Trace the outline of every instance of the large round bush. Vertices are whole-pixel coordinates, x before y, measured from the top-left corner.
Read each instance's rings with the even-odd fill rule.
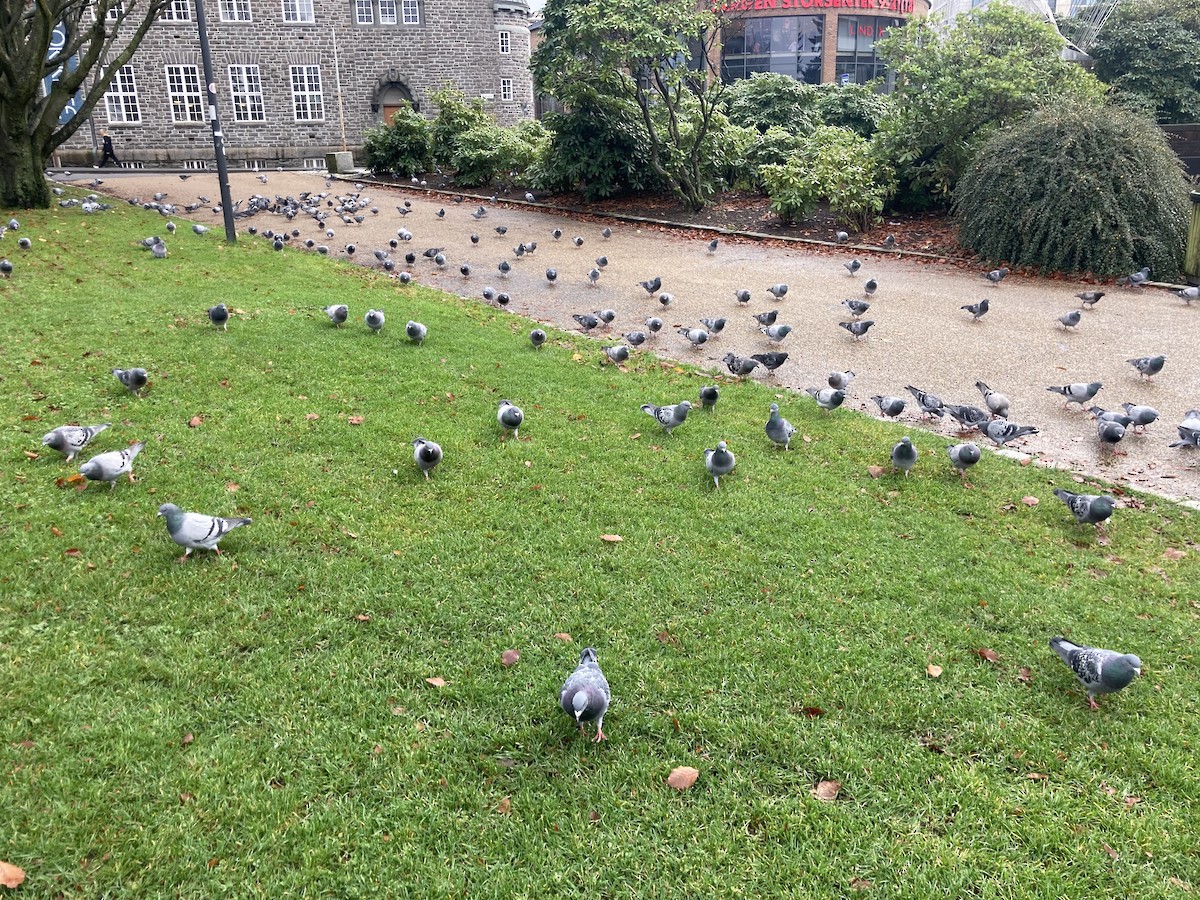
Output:
[[[1102,277],[1126,273],[1148,265],[1159,280],[1177,276],[1183,259],[1189,209],[1186,180],[1178,159],[1152,120],[1112,106],[1082,106],[1038,111],[986,141],[956,188],[955,207],[961,242],[987,259],[1066,272],[1090,272]]]

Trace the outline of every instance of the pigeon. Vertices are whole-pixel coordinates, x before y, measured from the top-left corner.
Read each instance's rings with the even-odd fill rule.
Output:
[[[1184,300],[1189,307],[1191,302],[1200,296],[1200,287],[1192,286],[1172,292],[1177,296]]]
[[[605,227],[601,233],[603,238],[606,239],[610,238],[612,235],[612,231],[610,227]]]
[[[1057,318],[1057,321],[1066,328],[1075,328],[1081,322],[1082,315],[1080,310],[1071,310]]]
[[[767,336],[773,342],[778,343],[785,339],[793,329],[792,325],[782,324],[772,324],[772,325],[761,327],[760,332]]]
[[[723,330],[727,323],[726,317],[704,317],[699,320],[711,336],[717,335]]]
[[[638,347],[645,343],[648,338],[647,334],[642,331],[631,331],[623,334],[622,336],[631,347]]]
[[[1127,415],[1132,421],[1133,428],[1144,431],[1145,427],[1154,422],[1159,418],[1159,414],[1157,410],[1147,405],[1137,405],[1126,402],[1121,405]]]
[[[502,307],[506,307],[510,301],[510,295],[506,292],[500,292],[496,294],[496,303]]]
[[[815,399],[818,404],[823,410],[830,411],[841,405],[845,398],[845,392],[842,390],[831,388],[818,389],[810,387],[805,389],[807,393]]]
[[[903,399],[898,397],[887,395],[876,395],[871,397],[878,407],[882,415],[893,418],[900,416],[905,408],[907,402]]]
[[[1127,359],[1127,362],[1135,368],[1138,372],[1140,377],[1150,378],[1161,371],[1165,363],[1166,356],[1162,355],[1158,355]]]
[[[247,517],[223,518],[184,511],[174,503],[165,503],[160,506],[156,515],[165,518],[168,532],[172,540],[177,544],[185,548],[184,554],[179,558],[179,562],[186,561],[194,549],[210,549],[220,555],[218,543],[229,532],[238,527],[252,523],[252,519]]]
[[[559,703],[564,712],[575,720],[582,734],[585,730],[585,722],[596,721],[596,743],[606,739],[602,729],[603,719],[611,700],[610,687],[597,662],[596,649],[589,647],[582,651],[578,665],[566,680],[560,690]]]
[[[468,278],[471,273],[471,265],[463,263],[460,267],[460,273],[464,278]]]
[[[982,274],[981,276],[996,286],[1010,273],[1010,269],[1006,267],[1002,267]]]
[[[385,317],[382,310],[369,309],[364,318],[365,323],[373,332],[378,333],[384,325]]]
[[[562,233],[561,229],[555,228],[552,232],[552,239],[557,241],[562,238]]]
[[[673,405],[660,407],[652,404],[645,404],[641,406],[642,411],[651,416],[656,420],[668,435],[686,420],[687,415],[691,408],[690,402],[685,400]]]
[[[607,256],[602,255],[596,258],[595,263],[598,268],[602,269],[606,268],[609,262]]]
[[[503,277],[508,277],[511,270],[511,264],[506,260],[502,260],[497,267],[499,274]]]
[[[203,235],[209,231],[208,227],[198,223],[194,223],[192,227],[193,232],[198,235]]]
[[[1116,422],[1127,428],[1133,424],[1132,418],[1123,412],[1106,410],[1097,405],[1092,405],[1088,410],[1096,420],[1101,421]]]
[[[835,238],[837,243],[846,243],[849,239],[849,234],[843,230],[839,230],[835,232]]]
[[[1142,287],[1149,279],[1151,269],[1147,266],[1140,270],[1118,279],[1118,284],[1126,284],[1132,287]]]
[[[168,253],[165,243],[159,240],[150,247],[152,255],[155,259],[163,259],[167,257]]]
[[[111,427],[111,423],[104,423],[96,425],[86,426],[65,425],[57,428],[43,436],[42,444],[65,455],[67,463],[72,461],[79,452],[86,447],[96,435]]]
[[[788,292],[788,284],[779,283],[768,287],[767,290],[778,300],[782,299]]]
[[[1097,433],[1102,449],[1112,448],[1124,438],[1127,428],[1119,421],[1103,418],[1097,418]]]
[[[523,423],[524,415],[522,410],[507,399],[503,399],[499,403],[497,415],[497,420],[504,432],[511,431],[515,440],[519,438],[519,427]]]
[[[132,394],[138,395],[141,390],[146,387],[148,380],[148,374],[146,370],[142,368],[123,369],[115,368],[110,371]]]
[[[500,225],[502,226],[496,226],[494,230],[498,235],[503,236],[505,235],[508,229],[507,226]]]
[[[447,261],[446,256],[442,253],[437,253],[433,258],[435,264],[440,268],[445,268]]]
[[[1186,412],[1184,420],[1177,426],[1179,440],[1170,444],[1170,448],[1200,448],[1200,410],[1193,409]]]
[[[531,203],[535,201],[535,197],[533,193],[526,191],[524,197],[526,201]]]
[[[963,305],[959,308],[970,313],[973,315],[973,321],[977,322],[988,312],[990,304],[988,299],[984,299],[974,304]]]
[[[923,391],[911,385],[905,387],[916,399],[921,410],[922,416],[942,418],[945,413],[943,401],[938,395]]]
[[[1099,709],[1094,696],[1100,694],[1116,693],[1130,684],[1141,672],[1141,660],[1134,654],[1120,654],[1114,651],[1077,645],[1060,636],[1050,638],[1049,646],[1072,671],[1087,693],[1089,708],[1094,711]]]
[[[413,320],[409,320],[406,324],[405,329],[405,333],[408,338],[420,345],[422,344],[427,335],[427,327],[423,324]]]
[[[1065,400],[1064,406],[1074,402],[1082,408],[1082,404],[1092,399],[1102,386],[1102,382],[1092,382],[1090,383],[1073,383],[1062,386],[1049,386],[1047,390],[1064,396]]]
[[[116,480],[123,474],[128,476],[129,482],[133,483],[132,463],[144,446],[144,442],[138,442],[123,449],[99,454],[86,461],[80,468],[80,473],[90,481],[105,481],[110,483],[110,490],[115,487]]]
[[[888,249],[893,249],[896,243],[896,239],[895,235],[890,233],[883,239],[882,246]]]
[[[548,284],[551,287],[555,285],[558,275],[556,268],[551,267],[546,269],[545,274]]]
[[[699,389],[699,397],[702,408],[711,411],[715,408],[719,398],[719,388],[716,384],[703,386]]]
[[[708,243],[707,248],[708,253],[713,254],[716,252],[719,246],[719,240],[715,238]]]
[[[848,274],[852,276],[858,272],[862,264],[860,260],[855,258],[848,262],[843,264],[847,270]]]
[[[593,310],[593,313],[600,321],[606,325],[610,325],[615,319],[617,314],[615,309],[607,308],[602,309]]]
[[[878,290],[878,281],[874,278],[870,278],[863,284],[863,292],[865,296],[871,296]]]
[[[831,371],[827,376],[827,382],[830,387],[837,389],[846,389],[854,378],[856,373],[850,369],[845,371]]]
[[[736,464],[735,455],[727,449],[726,441],[720,441],[715,449],[704,449],[705,468],[713,477],[715,487],[719,490],[719,478],[732,472]]]
[[[660,289],[662,282],[661,277],[655,276],[654,278],[639,282],[640,286],[647,291],[648,295],[653,295]]]
[[[778,403],[771,403],[769,419],[764,428],[767,437],[777,446],[781,446],[785,450],[790,449],[790,441],[797,429],[787,420],[780,415]]]
[[[774,325],[778,317],[778,309],[756,314],[753,317],[760,326],[769,326]]]
[[[698,349],[702,345],[707,342],[710,336],[709,332],[701,328],[696,328],[680,327],[677,332],[686,337],[694,349]]]
[[[479,235],[476,233],[472,233],[469,239],[473,245],[477,245],[479,242]]]
[[[582,246],[584,242],[583,236],[576,236],[572,238],[573,245],[578,248]]]
[[[226,330],[230,315],[226,304],[221,303],[208,309],[207,314],[210,321],[214,326],[221,327],[222,330]]]
[[[1021,426],[1010,423],[1002,419],[994,419],[977,429],[1000,447],[1005,446],[1009,442],[1028,435],[1037,434],[1039,430],[1033,426]]]
[[[949,446],[947,451],[953,466],[960,476],[964,476],[967,469],[979,462],[982,453],[974,443],[966,442]]]
[[[541,329],[532,329],[529,335],[530,341],[535,350],[540,348],[547,341],[547,336],[545,331]]]
[[[658,333],[662,328],[664,323],[660,318],[652,316],[646,319],[644,323],[647,329],[653,334]]]
[[[894,468],[903,471],[906,477],[918,460],[919,456],[909,437],[905,436],[893,448],[891,452],[891,461]]]
[[[619,365],[627,360],[630,354],[630,350],[628,346],[622,344],[609,347],[604,347],[605,356],[615,365]]]
[[[658,298],[659,303],[664,307],[669,306],[674,298],[672,294],[668,292],[661,293]]]
[[[407,272],[401,272],[397,277],[401,284],[407,285],[411,283],[412,279],[411,273]]]
[[[740,357],[732,353],[727,353],[723,360],[731,374],[738,377],[743,377],[748,375],[761,363],[753,358],[746,358]]]
[[[875,324],[873,320],[855,320],[849,321],[839,322],[839,326],[845,328],[857,341],[865,336],[870,327]]]
[[[869,302],[849,298],[842,301],[842,305],[847,308],[854,318],[858,318],[867,312],[871,305]]]
[[[947,405],[943,407],[946,412],[961,425],[964,430],[971,430],[985,425],[991,417],[987,411],[971,405]]]
[[[1078,293],[1074,296],[1081,300],[1082,307],[1086,309],[1090,309],[1105,296],[1105,292],[1101,291],[1090,290]]]
[[[1010,402],[1007,396],[993,390],[985,383],[978,380],[975,385],[980,391],[986,406],[993,416],[1007,418],[1010,407]]]
[[[5,257],[0,259],[0,275],[6,278],[10,278],[13,272],[14,268],[10,260]]]
[[[788,352],[774,351],[758,354],[752,354],[751,359],[756,361],[761,364],[767,369],[769,373],[773,373],[785,363],[789,357]]]
[[[421,437],[415,437],[412,442],[414,449],[413,458],[415,463],[424,475],[426,479],[430,479],[430,472],[442,461],[443,453],[439,444]]]
[[[591,287],[597,287],[601,272],[599,268],[594,267],[586,274]]]
[[[445,217],[445,212],[444,208],[439,208],[436,212],[436,216],[440,219]]]
[[[751,298],[751,292],[747,289],[742,288],[735,291],[735,297],[738,302],[743,303],[748,303]]]
[[[600,321],[596,316],[588,314],[574,314],[572,317],[580,326],[584,332],[589,332],[600,325]]]

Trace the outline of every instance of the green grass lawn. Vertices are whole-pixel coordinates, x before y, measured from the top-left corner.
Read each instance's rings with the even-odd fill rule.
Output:
[[[181,232],[159,262],[136,243],[163,228],[161,217],[124,206],[91,218],[74,209],[18,214],[35,248],[23,253],[10,233],[0,245],[18,269],[0,288],[0,510],[0,857],[29,873],[15,896],[573,896],[1172,897],[1200,889],[1200,783],[1197,778],[1197,514],[1155,497],[1126,497],[1101,545],[1050,493],[1073,477],[985,455],[965,487],[951,471],[941,437],[911,429],[922,456],[911,477],[870,476],[905,430],[754,383],[723,383],[720,404],[666,436],[638,405],[692,399],[711,376],[636,354],[625,371],[601,365],[598,343],[558,333],[540,353],[530,349],[528,320],[247,237],[235,246]],[[1144,677],[1095,713],[1046,642],[1053,634],[1141,655]],[[40,445],[41,434],[67,422],[113,424],[80,458],[144,439],[133,482],[82,489],[64,479],[79,468]],[[557,706],[557,690],[585,646],[595,646],[615,694],[601,746],[583,740]],[[166,501],[207,513],[255,520],[182,566],[156,509]],[[762,429],[773,398],[801,432],[787,453],[772,448]],[[724,438],[738,457],[738,470],[715,491],[701,452]],[[412,465],[412,437],[438,440],[446,457],[429,482]],[[504,397],[526,410],[520,439],[503,441],[494,413]],[[138,365],[152,373],[147,396],[133,399],[108,371]],[[203,310],[221,300],[238,310],[226,334],[209,327]],[[699,768],[698,783],[682,794],[664,783],[677,764]],[[319,307],[347,302],[352,322],[334,330]],[[361,323],[369,306],[385,309],[388,325],[374,336]],[[409,317],[430,326],[424,347],[403,339]],[[822,779],[842,784],[833,803],[812,796]]]

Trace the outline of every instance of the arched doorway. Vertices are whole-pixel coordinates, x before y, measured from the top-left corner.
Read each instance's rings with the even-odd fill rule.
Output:
[[[382,121],[386,124],[390,124],[394,114],[402,108],[415,110],[419,109],[408,87],[404,83],[393,80],[388,80],[380,83],[377,89],[375,106],[379,113]]]

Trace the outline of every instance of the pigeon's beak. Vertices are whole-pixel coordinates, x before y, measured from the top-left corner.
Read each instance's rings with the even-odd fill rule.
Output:
[[[1135,677],[1139,676],[1143,673],[1141,667],[1137,667],[1133,669],[1135,676]]]
[[[161,511],[157,511],[159,512],[156,512],[156,517],[160,517],[163,515]]]

